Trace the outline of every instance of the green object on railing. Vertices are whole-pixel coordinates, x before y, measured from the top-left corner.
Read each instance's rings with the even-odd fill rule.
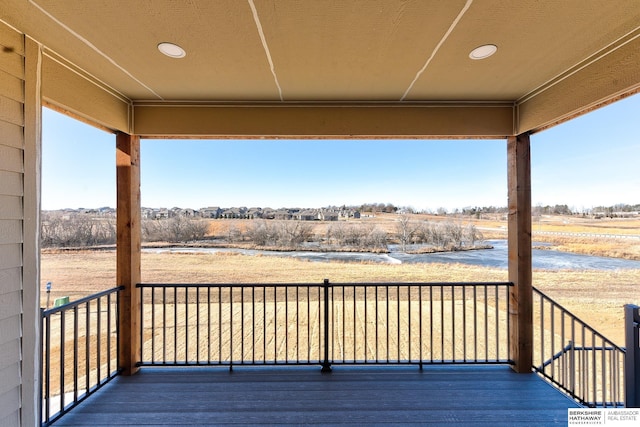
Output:
[[[70,298],[67,296],[63,297],[57,298],[54,300],[54,307],[59,307],[63,305],[67,304],[70,302]]]

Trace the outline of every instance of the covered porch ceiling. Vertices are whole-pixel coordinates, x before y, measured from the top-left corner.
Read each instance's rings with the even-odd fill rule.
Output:
[[[640,5],[637,0],[508,1],[504,0],[245,0],[138,1],[120,0],[2,0],[1,20],[42,44],[42,95],[46,104],[105,128],[145,137],[406,138],[496,138],[535,132],[640,90]],[[187,56],[177,59],[164,56],[156,47],[164,41],[182,46]],[[488,43],[497,46],[496,54],[481,60],[470,59],[471,50]],[[15,47],[4,46],[5,53]]]

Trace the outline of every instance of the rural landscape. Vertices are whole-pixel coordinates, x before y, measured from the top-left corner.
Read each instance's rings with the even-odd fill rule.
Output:
[[[380,262],[368,259],[337,259],[320,262],[293,256],[292,252],[321,252],[391,253],[423,253],[455,251],[478,251],[491,254],[492,242],[506,239],[506,214],[504,209],[471,209],[453,213],[415,213],[383,204],[363,208],[335,208],[330,219],[319,218],[320,210],[304,220],[289,211],[289,217],[257,217],[237,209],[235,214],[202,217],[183,209],[177,214],[150,212],[143,222],[142,282],[155,283],[321,283],[324,279],[350,283],[507,281],[506,268],[451,262]],[[630,267],[622,269],[536,269],[534,256],[534,285],[618,344],[624,345],[622,305],[629,303],[639,304],[640,268],[640,218],[633,206],[625,205],[627,209],[605,208],[590,214],[569,214],[557,206],[537,209],[532,219],[534,248],[539,250],[630,260]],[[56,298],[68,296],[72,300],[115,286],[115,219],[108,210],[102,211],[43,212],[43,232],[41,306],[52,304]],[[51,283],[50,293],[46,289],[46,282]]]

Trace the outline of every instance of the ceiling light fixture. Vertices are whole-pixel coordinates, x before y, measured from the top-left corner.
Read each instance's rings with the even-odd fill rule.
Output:
[[[175,44],[167,42],[162,42],[164,43],[159,43],[157,47],[160,52],[169,57],[174,58],[182,58],[186,56],[186,52],[179,46]]]
[[[492,44],[487,44],[478,47],[474,49],[470,52],[469,57],[474,60],[479,60],[487,58],[493,55],[497,50],[497,46]]]

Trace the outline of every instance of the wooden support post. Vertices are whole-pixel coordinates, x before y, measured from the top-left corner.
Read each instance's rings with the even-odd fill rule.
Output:
[[[140,149],[139,137],[118,132],[116,139],[117,193],[117,285],[124,286],[124,290],[119,293],[119,364],[123,375],[131,375],[136,373],[138,369],[136,364],[140,355],[140,338],[139,325],[140,307],[139,294],[135,284],[140,283],[141,273],[141,228],[140,171],[139,159]]]
[[[514,283],[510,293],[510,354],[514,364],[513,369],[520,373],[532,373],[533,347],[533,293],[532,289],[531,206],[531,177],[530,154],[530,139],[528,134],[508,137],[507,144],[508,172],[508,272],[509,280]]]

